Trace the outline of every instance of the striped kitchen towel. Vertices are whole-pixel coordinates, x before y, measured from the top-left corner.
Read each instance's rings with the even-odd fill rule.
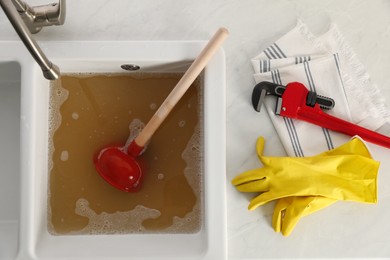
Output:
[[[303,83],[308,89],[316,92],[320,95],[331,97],[335,100],[335,107],[327,113],[370,129],[375,130],[389,123],[390,113],[386,106],[385,100],[381,97],[379,89],[371,82],[368,74],[340,33],[336,25],[332,25],[328,32],[319,37],[314,36],[303,22],[299,21],[297,26],[263,51],[251,61],[255,72],[254,76],[256,83],[263,81],[268,81],[284,85],[295,81]],[[267,97],[265,101],[265,106],[288,155],[300,157],[314,155],[338,146],[348,141],[350,137],[299,120],[295,120],[275,115],[276,98]]]

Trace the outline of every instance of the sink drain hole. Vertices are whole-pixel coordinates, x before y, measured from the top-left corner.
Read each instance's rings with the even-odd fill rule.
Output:
[[[140,66],[133,64],[123,64],[122,66],[121,64],[121,68],[128,71],[135,71],[140,69]]]

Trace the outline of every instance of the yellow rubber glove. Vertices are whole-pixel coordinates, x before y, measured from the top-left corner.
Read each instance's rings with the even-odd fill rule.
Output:
[[[270,201],[277,199],[294,196],[321,196],[333,199],[372,203],[376,203],[377,199],[377,192],[376,179],[379,166],[379,162],[367,157],[356,154],[351,154],[318,156],[297,158],[291,157],[267,157],[262,155],[264,144],[264,140],[262,137],[258,139],[257,147],[259,158],[265,167],[245,172],[234,178],[232,182],[240,192],[261,192],[261,194],[250,201],[248,208],[252,210]]]
[[[276,232],[282,232],[283,236],[288,236],[293,230],[300,219],[300,218],[311,214],[330,205],[334,204],[338,200],[331,199],[326,197],[314,196],[304,196],[300,197],[288,197],[279,199],[275,205],[272,223],[273,227]],[[367,148],[359,138],[354,138],[340,147],[339,147],[321,154],[318,156],[353,154],[358,154],[370,158],[372,158]],[[262,153],[261,143],[258,148],[258,152]]]

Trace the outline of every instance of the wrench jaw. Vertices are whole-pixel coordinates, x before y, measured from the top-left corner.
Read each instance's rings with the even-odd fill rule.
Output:
[[[285,86],[280,85],[270,82],[263,81],[263,82],[258,83],[254,88],[252,94],[252,103],[253,107],[257,112],[261,112],[261,107],[264,102],[265,95],[269,95],[280,96],[284,93]]]
[[[275,113],[275,114],[280,116],[282,112],[283,103],[283,99],[280,97],[278,97],[276,102]]]

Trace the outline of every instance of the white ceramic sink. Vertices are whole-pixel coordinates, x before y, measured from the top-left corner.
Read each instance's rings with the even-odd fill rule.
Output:
[[[0,42],[0,142],[2,146],[0,157],[0,259],[173,259],[225,259],[227,253],[226,234],[225,169],[225,65],[224,54],[221,49],[205,69],[204,78],[203,118],[204,122],[204,197],[203,210],[204,218],[200,231],[193,234],[149,234],[53,236],[47,231],[48,139],[48,122],[49,82],[43,78],[42,73],[20,42]],[[64,72],[123,72],[119,65],[132,63],[140,66],[142,71],[155,71],[159,72],[184,71],[205,45],[205,42],[41,42],[40,45],[49,58]]]
[[[19,64],[15,62],[0,62],[0,143],[2,148],[0,150],[0,259],[14,259],[17,252],[17,245],[19,221],[20,193],[20,151],[19,147],[20,141],[19,135],[20,129],[20,117],[21,69]]]

